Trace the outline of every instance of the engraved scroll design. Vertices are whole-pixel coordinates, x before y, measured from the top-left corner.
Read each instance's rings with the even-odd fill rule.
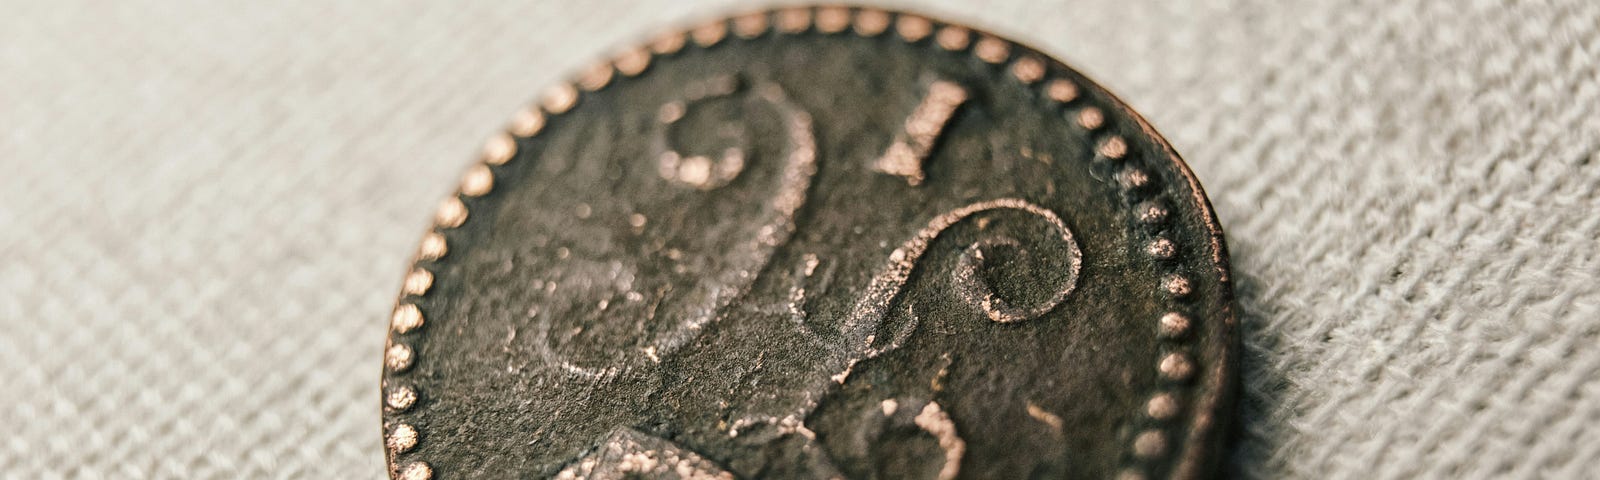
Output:
[[[1056,213],[1039,205],[1018,198],[1002,198],[970,204],[945,213],[933,219],[929,224],[891,253],[887,263],[872,280],[841,329],[849,340],[865,342],[879,324],[885,321],[894,302],[907,283],[911,274],[933,241],[945,230],[980,213],[1006,209],[1022,211],[1036,216],[1049,224],[1068,248],[1068,270],[1063,284],[1044,302],[1025,308],[1012,305],[994,292],[978,272],[984,261],[984,248],[1002,245],[1020,247],[1020,242],[1008,236],[995,236],[982,239],[965,248],[951,277],[963,299],[978,309],[990,320],[1000,323],[1016,323],[1041,316],[1059,305],[1075,287],[1081,264],[1081,255],[1071,231]],[[864,358],[872,358],[898,347],[917,325],[909,321],[895,336],[888,346],[880,348],[867,345]]]
[[[1009,210],[1022,212],[1048,224],[1053,239],[1061,242],[1067,256],[1060,281],[1046,299],[1032,305],[1018,307],[996,293],[981,273],[987,250],[1001,245],[1027,252],[1023,242],[1002,233],[984,236],[963,249],[950,275],[953,292],[985,318],[998,324],[1014,324],[1038,318],[1058,307],[1075,290],[1083,257],[1069,226],[1052,210],[1020,198],[1002,198],[973,203],[941,214],[890,253],[886,263],[880,267],[837,331],[830,332],[812,326],[805,315],[806,283],[818,264],[814,256],[807,258],[791,294],[791,320],[803,330],[817,351],[826,352],[825,367],[836,374],[811,378],[803,391],[822,393],[795,399],[790,410],[772,413],[749,415],[734,421],[732,435],[747,437],[752,443],[764,443],[799,434],[816,457],[814,466],[831,478],[840,475],[805,423],[829,394],[846,381],[857,364],[901,348],[920,326],[919,316],[906,305],[908,318],[886,341],[876,338],[880,327],[889,321],[902,295],[935,240],[951,228],[985,213]],[[915,417],[909,417],[915,426],[934,436],[944,453],[938,479],[955,478],[966,449],[952,421],[935,400],[913,396],[884,400],[883,421],[903,420],[889,404],[922,405]],[[869,433],[874,427],[875,412],[869,412],[855,427]],[[761,432],[752,437],[738,430]],[[878,442],[873,440],[863,442],[862,447]],[[762,430],[756,426],[774,427]]]
[[[827,352],[826,366],[839,374],[815,376],[787,406],[774,411],[743,416],[731,423],[730,435],[757,445],[796,435],[802,438],[817,470],[829,476],[843,478],[806,423],[827,395],[845,382],[856,364],[900,348],[919,326],[915,314],[881,347],[874,337],[879,326],[888,321],[899,298],[934,241],[952,227],[984,213],[1006,210],[1025,212],[1046,223],[1068,252],[1062,282],[1046,300],[1027,307],[1013,305],[995,293],[980,274],[986,249],[996,246],[1021,248],[1023,243],[1007,235],[989,235],[964,248],[950,277],[958,295],[990,321],[1008,325],[1038,318],[1060,305],[1076,287],[1081,265],[1081,252],[1070,229],[1056,212],[1019,198],[1002,198],[965,205],[937,216],[890,255],[842,323],[837,333],[827,335],[806,325],[803,310],[794,307],[793,321],[807,331],[820,351]],[[618,428],[591,452],[562,471],[559,478],[620,479],[632,474],[649,474],[657,478],[732,479],[732,474],[681,445],[627,428]],[[884,428],[883,422],[908,421],[936,438],[943,453],[937,478],[948,479],[956,477],[966,448],[948,415],[937,402],[913,397],[883,400],[883,418],[877,426],[864,416],[859,428]],[[816,265],[815,257],[809,257],[791,299],[804,303],[804,282]],[[914,416],[896,415],[897,403],[916,407]]]

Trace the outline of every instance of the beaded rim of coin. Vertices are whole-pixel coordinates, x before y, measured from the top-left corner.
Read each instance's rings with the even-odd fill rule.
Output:
[[[1080,85],[1061,73],[1071,68],[1031,47],[976,29],[915,14],[875,8],[827,5],[746,12],[669,32],[582,70],[570,79],[548,87],[540,99],[514,115],[504,131],[492,135],[465,174],[459,189],[440,204],[431,227],[422,239],[391,316],[380,389],[385,416],[384,437],[389,475],[398,480],[430,480],[435,470],[424,458],[402,458],[425,438],[422,431],[399,417],[425,407],[421,392],[403,376],[421,358],[410,344],[426,332],[423,313],[414,300],[427,294],[434,277],[429,267],[445,259],[450,247],[443,233],[469,222],[470,203],[492,192],[495,169],[517,156],[517,141],[535,138],[547,124],[580,104],[583,96],[645,72],[660,57],[669,57],[691,45],[706,49],[725,42],[754,39],[769,35],[852,35],[869,39],[889,31],[902,42],[927,45],[968,55],[1000,68],[997,75],[1029,86],[1040,99],[1062,108],[1072,123],[1090,133],[1101,133],[1094,149],[1094,161],[1127,162],[1131,148],[1121,136],[1103,132],[1109,120],[1101,109],[1113,109],[1127,117],[1162,150],[1152,157],[1168,160],[1193,193],[1189,199],[1146,198],[1132,207],[1135,219],[1149,228],[1169,221],[1168,201],[1192,201],[1209,235],[1209,249],[1225,298],[1222,318],[1200,319],[1187,312],[1183,305],[1192,288],[1190,279],[1167,262],[1185,248],[1146,227],[1142,252],[1166,272],[1152,288],[1168,294],[1168,311],[1148,322],[1162,344],[1160,356],[1149,361],[1164,383],[1145,399],[1137,413],[1155,426],[1133,429],[1125,439],[1125,453],[1118,479],[1145,479],[1148,464],[1170,460],[1172,478],[1198,478],[1217,467],[1206,458],[1214,453],[1196,443],[1222,438],[1222,421],[1213,414],[1231,402],[1237,319],[1232,307],[1229,269],[1221,228],[1196,177],[1169,144],[1139,115],[1113,94],[1092,83]],[[1188,352],[1197,321],[1219,322],[1224,338],[1218,363],[1202,369]],[[1143,186],[1129,177],[1148,178],[1131,165],[1113,181],[1126,192]],[[1110,101],[1088,106],[1082,91],[1095,88]],[[1171,436],[1187,433],[1176,450]],[[1185,413],[1192,417],[1186,426],[1177,422]]]

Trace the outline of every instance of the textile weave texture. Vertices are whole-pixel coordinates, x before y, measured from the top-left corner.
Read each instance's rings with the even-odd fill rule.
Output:
[[[0,19],[0,396],[0,478],[382,478],[378,380],[388,310],[424,225],[484,140],[542,88],[591,61],[675,24],[757,6],[728,1],[445,2],[4,1]],[[1210,194],[1228,236],[1243,316],[1242,406],[1230,473],[1257,478],[1576,478],[1600,472],[1600,90],[1600,2],[1355,0],[1353,1],[949,0],[873,4],[921,11],[1023,40],[1069,62],[1125,98],[1183,153]]]

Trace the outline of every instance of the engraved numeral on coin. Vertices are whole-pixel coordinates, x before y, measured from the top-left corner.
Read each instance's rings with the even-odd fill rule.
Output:
[[[872,169],[878,172],[901,177],[911,186],[918,186],[925,178],[923,164],[943,129],[958,107],[968,99],[968,93],[964,88],[952,82],[940,80],[930,83],[926,94],[905,122],[903,131],[897,135],[884,154],[874,161]]]
[[[687,86],[687,101],[667,103],[658,114],[659,123],[668,126],[679,120],[691,103],[724,96],[747,103],[748,108],[770,108],[781,120],[786,142],[780,156],[780,182],[769,198],[758,228],[751,237],[735,242],[716,254],[723,257],[724,268],[677,292],[684,306],[681,315],[664,315],[662,322],[671,322],[648,337],[624,338],[633,345],[610,349],[570,349],[600,358],[586,361],[556,345],[562,331],[581,332],[599,322],[637,322],[595,304],[537,312],[533,332],[535,352],[544,364],[570,376],[603,383],[630,369],[648,371],[697,338],[706,327],[718,320],[730,305],[750,291],[756,277],[750,273],[760,271],[796,230],[796,215],[806,201],[811,182],[817,171],[816,139],[810,114],[793,102],[778,84],[758,81],[744,86],[736,76],[724,75]],[[744,170],[743,150],[734,150],[719,160],[681,155],[674,150],[664,128],[658,130],[652,142],[658,161],[658,173],[666,182],[707,192],[727,185]],[[597,291],[572,290],[571,298],[614,298],[623,292],[603,293],[609,285],[580,283],[571,289],[593,288]],[[629,279],[635,275],[632,264],[613,267],[591,265],[597,272],[607,268]],[[637,353],[621,357],[607,357],[620,351]],[[567,261],[576,264],[586,260],[576,257]],[[654,321],[654,306],[647,319]]]

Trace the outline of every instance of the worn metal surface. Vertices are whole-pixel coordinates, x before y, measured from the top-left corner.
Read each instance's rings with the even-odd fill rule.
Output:
[[[461,193],[443,203],[396,309],[384,365],[385,437],[396,478],[590,477],[733,478],[916,478],[1197,477],[1210,475],[1222,448],[1233,382],[1234,317],[1222,236],[1199,186],[1163,140],[1111,95],[1053,59],[996,37],[908,15],[823,7],[747,15],[663,37],[555,88],[485,148],[484,161],[464,176]]]

